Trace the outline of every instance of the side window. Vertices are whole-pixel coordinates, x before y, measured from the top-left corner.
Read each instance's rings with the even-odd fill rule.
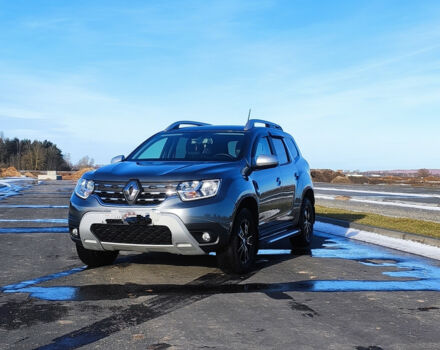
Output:
[[[184,137],[179,137],[176,145],[175,152],[175,158],[178,159],[183,159],[186,157],[186,153],[187,149],[188,138]]]
[[[287,141],[287,145],[291,154],[293,159],[295,159],[299,154],[297,149],[292,139],[288,138]]]
[[[273,155],[269,142],[268,137],[263,137],[259,139],[256,149],[255,156],[255,160],[258,156],[263,155]]]
[[[239,155],[240,151],[239,145],[239,141],[231,141],[227,144],[228,150],[228,154],[234,157],[236,157]]]
[[[278,157],[279,163],[281,165],[285,164],[289,162],[289,159],[287,153],[286,148],[282,139],[280,138],[272,138],[273,144],[275,148],[276,153]]]

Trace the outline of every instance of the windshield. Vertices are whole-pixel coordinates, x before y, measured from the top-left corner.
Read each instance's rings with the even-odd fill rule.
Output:
[[[232,161],[240,159],[242,156],[243,149],[244,133],[238,133],[216,132],[204,131],[206,132],[187,132],[158,135],[147,141],[135,150],[128,160],[189,161]]]

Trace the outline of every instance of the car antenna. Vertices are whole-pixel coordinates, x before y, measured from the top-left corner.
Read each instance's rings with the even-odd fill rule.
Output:
[[[251,120],[250,119],[251,113],[251,108],[250,108],[248,113],[248,117],[247,121]]]

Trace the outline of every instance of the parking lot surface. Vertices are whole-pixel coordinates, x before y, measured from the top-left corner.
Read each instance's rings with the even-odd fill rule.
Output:
[[[74,182],[58,181],[38,184],[17,183],[15,196],[3,196],[0,202],[0,349],[7,349],[226,349],[345,349],[368,350],[391,349],[438,349],[440,342],[440,262],[316,231],[311,251],[291,251],[288,240],[273,249],[261,249],[254,271],[244,276],[227,276],[216,267],[215,256],[190,257],[165,254],[121,254],[114,265],[87,270],[79,260],[67,232],[67,206]]]

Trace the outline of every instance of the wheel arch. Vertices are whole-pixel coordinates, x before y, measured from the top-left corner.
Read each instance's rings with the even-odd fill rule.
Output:
[[[235,207],[230,226],[230,232],[232,232],[233,225],[235,221],[235,219],[238,213],[244,208],[245,208],[249,209],[253,216],[257,229],[258,231],[259,221],[259,216],[258,201],[256,197],[256,196],[251,195],[247,195],[243,197],[237,202],[237,203]]]
[[[312,187],[308,186],[303,190],[303,192],[301,201],[301,205],[306,197],[307,198],[311,201],[313,206],[315,205],[315,200],[314,191]]]

